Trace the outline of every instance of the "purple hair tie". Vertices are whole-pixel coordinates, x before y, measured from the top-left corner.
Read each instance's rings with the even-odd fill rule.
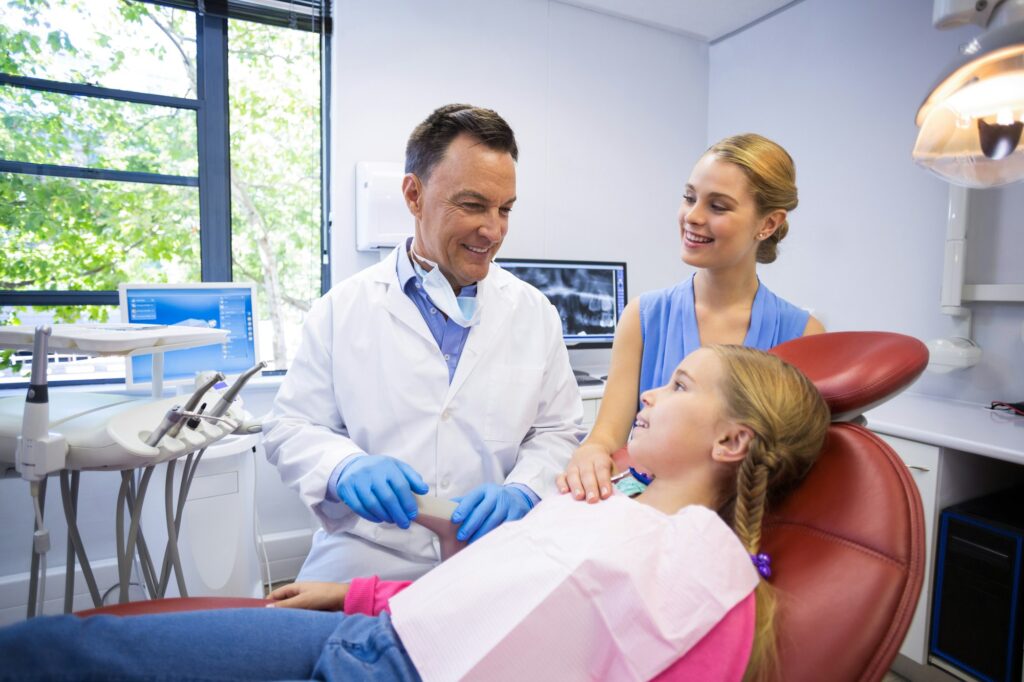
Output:
[[[759,574],[766,579],[771,577],[771,558],[767,553],[750,554],[751,559]]]

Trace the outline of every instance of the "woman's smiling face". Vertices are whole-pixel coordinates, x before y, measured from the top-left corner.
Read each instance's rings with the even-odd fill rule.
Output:
[[[764,220],[758,214],[758,208],[747,177],[739,166],[706,153],[696,164],[687,183],[678,215],[682,242],[682,260],[691,266],[708,269],[726,268],[747,262],[755,264],[759,235],[765,231]]]

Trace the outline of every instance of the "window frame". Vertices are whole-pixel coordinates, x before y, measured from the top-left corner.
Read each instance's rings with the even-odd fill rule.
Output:
[[[230,139],[228,72],[228,21],[226,17],[196,11],[197,69],[197,91],[195,99],[184,98],[0,73],[0,84],[34,90],[191,110],[196,112],[198,176],[189,176],[123,171],[73,166],[12,161],[0,158],[0,172],[133,183],[146,183],[197,187],[199,192],[199,225],[201,282],[232,282],[231,235]],[[329,248],[331,215],[330,208],[329,124],[330,118],[330,40],[328,30],[320,30],[321,99],[320,103],[321,211],[321,294],[330,288]],[[118,292],[114,290],[0,290],[0,306],[119,305]],[[171,6],[181,6],[171,2],[154,2]],[[330,28],[327,21],[316,28]]]

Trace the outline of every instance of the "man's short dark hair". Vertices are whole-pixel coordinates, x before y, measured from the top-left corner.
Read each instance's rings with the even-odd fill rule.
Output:
[[[437,109],[415,128],[407,143],[406,152],[405,173],[415,173],[422,181],[427,181],[432,170],[442,159],[452,141],[460,134],[468,134],[493,151],[508,152],[514,160],[518,160],[518,149],[512,129],[502,117],[492,110],[465,104],[448,104]]]

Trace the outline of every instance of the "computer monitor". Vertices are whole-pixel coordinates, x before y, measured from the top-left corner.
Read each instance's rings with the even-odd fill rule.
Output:
[[[520,259],[496,259],[501,268],[534,286],[544,293],[558,311],[561,318],[565,343],[569,348],[606,348],[611,346],[615,330],[626,303],[626,263],[619,262]]]
[[[203,326],[230,330],[226,343],[165,352],[164,357],[164,383],[194,382],[197,371],[220,370],[226,375],[238,374],[256,364],[258,348],[255,285],[251,283],[205,283],[171,284],[129,283],[119,285],[119,297],[122,321],[133,323]],[[152,382],[152,356],[148,355],[128,356],[126,364],[126,382],[129,388]]]

